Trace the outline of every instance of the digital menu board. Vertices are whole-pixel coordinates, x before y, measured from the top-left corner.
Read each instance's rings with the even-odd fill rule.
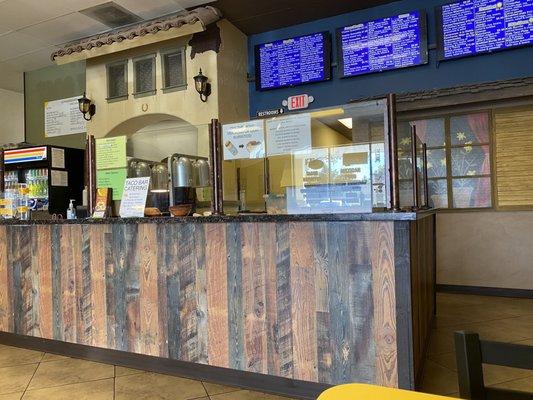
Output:
[[[427,24],[425,11],[415,11],[404,14],[357,24],[337,29],[337,40],[339,52],[339,61],[340,73],[342,77],[348,77],[419,65],[428,63],[427,34]]]
[[[256,89],[261,90],[266,90],[327,80],[331,79],[331,40],[328,31],[256,45],[255,50],[256,76]]]
[[[464,0],[442,6],[437,8],[437,13],[439,37],[439,59],[443,60],[469,56],[484,53],[502,50],[520,46],[531,45],[533,41],[533,0]]]

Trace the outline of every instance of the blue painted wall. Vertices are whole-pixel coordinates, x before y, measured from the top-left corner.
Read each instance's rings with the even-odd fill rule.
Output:
[[[340,79],[337,69],[333,67],[333,77],[331,81],[263,92],[255,91],[255,84],[250,84],[250,113],[253,117],[258,110],[279,108],[283,99],[295,94],[305,93],[315,96],[315,101],[310,107],[317,108],[338,105],[353,99],[379,95],[391,92],[399,93],[450,87],[460,85],[510,79],[533,75],[533,47],[505,51],[487,55],[442,62],[437,67],[436,50],[430,50],[429,64],[421,66],[345,79]],[[426,10],[428,15],[429,41],[430,46],[436,44],[435,6],[451,2],[448,0],[400,0],[386,5],[311,22],[251,36],[248,41],[249,47],[249,73],[255,74],[254,47],[257,44],[299,35],[328,30],[331,32],[333,43],[333,63],[337,62],[335,35],[336,28],[375,19],[420,9]]]

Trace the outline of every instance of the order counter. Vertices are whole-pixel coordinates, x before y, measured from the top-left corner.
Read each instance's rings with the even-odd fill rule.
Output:
[[[329,385],[358,382],[413,389],[419,377],[435,306],[435,218],[432,212],[407,213],[403,212],[335,215],[263,215],[56,221],[2,221],[0,227],[0,342],[39,350],[303,398],[314,398]]]

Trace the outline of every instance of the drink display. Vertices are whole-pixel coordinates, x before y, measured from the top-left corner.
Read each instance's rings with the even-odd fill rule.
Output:
[[[48,170],[45,168],[23,170],[22,174],[26,183],[19,183],[19,173],[17,170],[13,171],[6,171],[4,178],[7,197],[15,199],[13,194],[21,189],[21,185],[24,185],[24,195],[26,196],[27,206],[32,210],[47,210],[48,208],[49,187],[48,182]]]
[[[30,169],[25,172],[25,180],[28,185],[29,193],[29,198],[42,199],[48,199],[48,174],[47,169]]]

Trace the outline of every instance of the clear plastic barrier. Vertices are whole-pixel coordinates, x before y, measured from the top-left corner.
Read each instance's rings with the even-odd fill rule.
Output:
[[[224,154],[224,183],[225,213],[235,213],[239,211],[298,214],[327,213],[354,213],[371,212],[375,208],[385,209],[388,205],[387,172],[387,109],[385,100],[372,100],[329,109],[280,116],[259,121],[223,126],[223,143],[228,149]],[[264,153],[248,151],[261,145],[264,145]]]

